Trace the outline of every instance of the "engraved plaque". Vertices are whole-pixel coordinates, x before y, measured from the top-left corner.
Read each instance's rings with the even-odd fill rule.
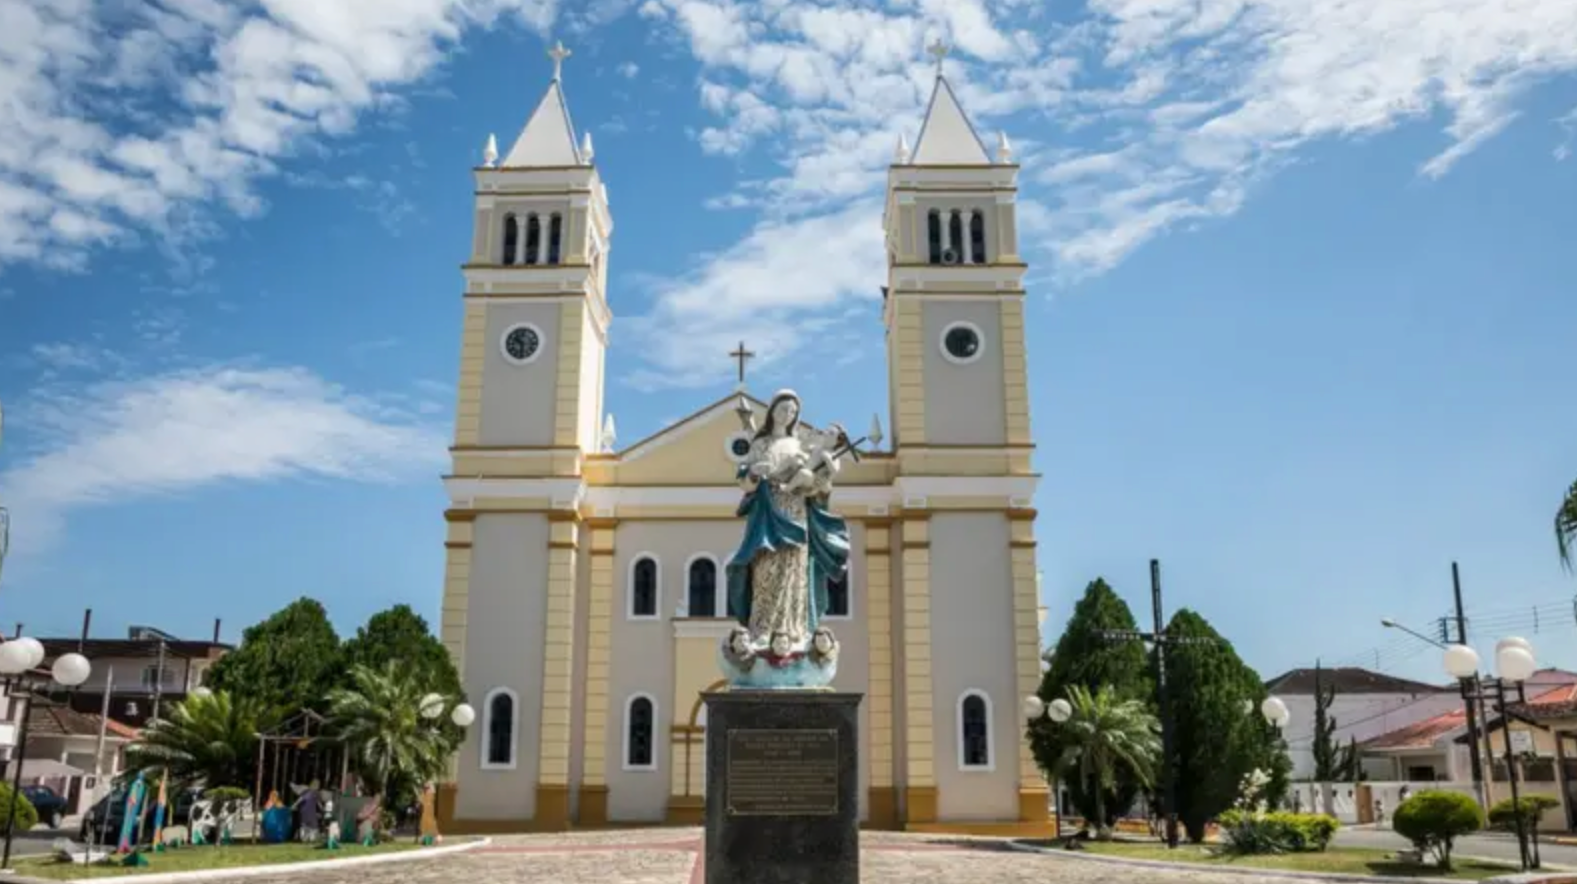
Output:
[[[727,731],[726,811],[729,816],[831,816],[839,813],[839,743],[836,729],[739,729]]]

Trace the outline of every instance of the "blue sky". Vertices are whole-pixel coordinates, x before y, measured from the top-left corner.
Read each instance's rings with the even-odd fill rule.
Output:
[[[1161,558],[1169,605],[1201,609],[1265,675],[1325,658],[1432,678],[1436,655],[1377,624],[1386,615],[1428,631],[1450,603],[1450,560],[1459,560],[1478,638],[1526,633],[1547,661],[1577,668],[1576,582],[1557,566],[1550,520],[1577,467],[1571,376],[1570,232],[1577,227],[1577,8],[1565,0],[1530,0],[1514,12],[1470,0],[1301,0],[1200,4],[1192,0],[914,0],[554,2],[547,0],[275,0],[251,6],[200,0],[26,0],[9,6],[0,48],[0,232],[0,498],[14,513],[0,616],[41,634],[72,633],[89,605],[104,632],[138,621],[201,636],[222,616],[227,637],[300,594],[322,598],[344,632],[375,610],[402,600],[436,616],[442,565],[441,488],[457,364],[462,261],[470,233],[470,171],[489,132],[508,145],[547,84],[551,40],[571,46],[564,82],[576,125],[592,132],[616,221],[609,296],[616,314],[608,402],[626,442],[721,396],[732,382],[727,350],[742,336],[762,353],[752,383],[801,389],[814,419],[856,421],[886,408],[878,287],[883,283],[877,198],[898,133],[914,138],[931,80],[924,44],[949,41],[948,76],[982,131],[1007,131],[1023,162],[1021,219],[1031,272],[1030,359],[1045,595],[1054,632],[1089,579],[1102,574],[1136,605],[1147,604],[1147,559]]]

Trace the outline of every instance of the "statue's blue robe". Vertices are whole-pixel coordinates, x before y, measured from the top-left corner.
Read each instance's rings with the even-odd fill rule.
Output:
[[[746,519],[744,535],[740,546],[726,567],[728,613],[748,629],[752,606],[751,567],[757,555],[791,546],[809,546],[810,601],[808,631],[815,631],[828,606],[827,580],[842,576],[847,568],[850,545],[847,522],[829,512],[822,501],[807,497],[806,524],[797,523],[773,506],[767,484],[763,482],[745,496],[735,514]],[[747,467],[741,466],[739,471],[742,478]]]

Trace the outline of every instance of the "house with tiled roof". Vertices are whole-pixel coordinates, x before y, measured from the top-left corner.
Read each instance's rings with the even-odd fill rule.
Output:
[[[1454,688],[1414,681],[1358,667],[1339,667],[1324,669],[1304,668],[1294,669],[1266,681],[1267,692],[1279,697],[1287,704],[1291,717],[1285,731],[1295,779],[1310,779],[1315,773],[1313,750],[1316,681],[1335,688],[1335,697],[1329,712],[1336,722],[1335,740],[1344,745],[1351,741],[1363,742],[1398,729],[1436,717],[1460,706]]]

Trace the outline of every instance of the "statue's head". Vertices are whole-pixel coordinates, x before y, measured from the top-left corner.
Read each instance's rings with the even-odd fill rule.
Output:
[[[800,418],[801,400],[793,390],[781,390],[773,396],[767,409],[766,419],[756,435],[757,438],[775,435],[779,431],[785,434],[792,434],[796,428]]]

